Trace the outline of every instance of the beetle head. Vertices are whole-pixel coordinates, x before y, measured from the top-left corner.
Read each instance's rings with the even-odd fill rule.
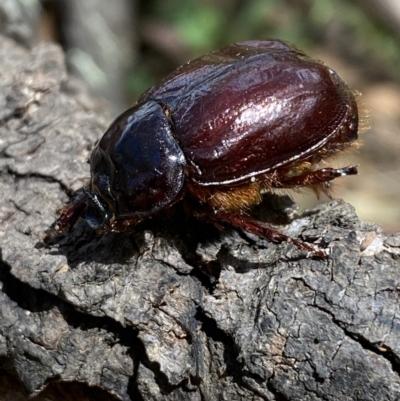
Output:
[[[86,211],[85,218],[87,222],[92,229],[98,229],[104,227],[108,222],[112,216],[112,214],[108,208],[102,196],[98,194],[93,194],[85,189],[85,193],[87,201],[87,206]]]
[[[145,103],[137,105],[124,113],[114,121],[95,148],[91,156],[91,180],[90,189],[87,194],[88,204],[86,218],[89,225],[94,228],[114,229],[116,221],[121,220],[133,223],[154,214],[178,200],[183,187],[186,162],[184,155],[178,144],[172,135],[171,126],[161,106],[157,102],[149,101]]]

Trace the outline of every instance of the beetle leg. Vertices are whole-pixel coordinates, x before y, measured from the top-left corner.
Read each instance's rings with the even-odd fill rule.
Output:
[[[70,230],[75,224],[78,219],[83,213],[87,205],[86,200],[86,196],[84,192],[80,196],[69,203],[63,206],[59,211],[60,214],[57,220],[56,224],[60,232],[66,232]]]
[[[330,190],[331,186],[330,182],[336,178],[349,175],[357,175],[357,166],[347,166],[339,169],[325,168],[319,170],[311,171],[295,176],[288,176],[282,175],[278,181],[271,185],[276,188],[310,187],[315,193],[318,199],[321,192],[326,194],[330,199],[331,197]]]
[[[286,242],[292,243],[299,248],[304,250],[320,258],[324,259],[328,258],[324,251],[318,250],[311,246],[300,241],[298,241],[272,228],[265,224],[258,222],[242,212],[216,211],[211,218],[212,221],[221,222],[226,222],[247,232],[255,234],[267,239],[267,240],[275,243]]]
[[[59,216],[54,225],[46,231],[46,234],[43,239],[43,243],[50,244],[54,240],[60,235],[70,231],[73,227],[78,219],[84,212],[87,206],[85,193],[82,193],[75,199],[62,207],[58,210]]]
[[[310,186],[326,183],[335,179],[342,176],[353,175],[357,175],[357,166],[348,166],[343,168],[337,169],[329,168],[325,168],[318,170],[305,173],[298,176],[289,177],[285,179],[285,177],[281,177],[279,187],[287,188],[287,187]]]
[[[116,232],[127,232],[132,231],[136,224],[137,224],[143,219],[136,217],[138,216],[133,216],[131,217],[126,217],[118,219],[116,219],[112,217],[107,224],[103,229],[98,229],[97,231],[101,233],[109,231]]]

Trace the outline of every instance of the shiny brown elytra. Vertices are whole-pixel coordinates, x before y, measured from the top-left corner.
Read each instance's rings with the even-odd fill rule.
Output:
[[[317,192],[329,193],[330,182],[340,176],[357,174],[357,168],[353,166],[336,169],[318,166],[320,162],[351,146],[357,140],[358,124],[358,111],[355,95],[332,69],[308,56],[293,46],[278,40],[264,40],[237,43],[213,52],[183,65],[142,95],[135,106],[126,111],[113,122],[96,146],[91,156],[91,182],[81,197],[63,208],[57,225],[61,231],[68,230],[82,213],[91,227],[103,231],[128,231],[137,223],[180,201],[184,202],[185,208],[197,217],[206,219],[216,224],[227,223],[275,242],[288,241],[320,257],[325,257],[325,253],[285,235],[249,217],[248,209],[261,201],[263,192],[285,188],[294,189],[308,187]]]

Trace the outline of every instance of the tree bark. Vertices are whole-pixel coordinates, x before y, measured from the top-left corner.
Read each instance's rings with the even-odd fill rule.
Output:
[[[400,396],[400,344],[399,279],[400,235],[387,236],[374,224],[359,221],[352,206],[336,199],[298,217],[295,207],[285,198],[271,197],[256,211],[260,220],[290,215],[290,223],[281,228],[290,235],[317,244],[329,253],[327,261],[312,258],[288,243],[276,244],[227,228],[221,232],[188,216],[182,219],[179,207],[139,225],[132,233],[96,235],[83,221],[79,221],[72,231],[51,246],[43,244],[43,237],[57,217],[57,209],[88,181],[89,174],[88,157],[95,141],[99,139],[109,120],[100,103],[88,97],[82,89],[68,83],[62,51],[55,45],[43,44],[28,51],[0,35],[0,246],[1,250],[0,271],[0,353],[1,369],[0,392],[7,401],[34,395],[36,400],[103,399],[138,400],[398,400]]]

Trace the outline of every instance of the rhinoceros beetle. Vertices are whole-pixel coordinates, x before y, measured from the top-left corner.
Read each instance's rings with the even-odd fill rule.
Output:
[[[84,214],[87,223],[94,229],[105,231],[128,231],[139,222],[156,214],[180,201],[184,202],[195,216],[206,219],[216,224],[227,223],[275,242],[288,241],[320,257],[326,254],[302,242],[297,241],[250,217],[248,213],[249,208],[261,202],[263,192],[286,188],[295,189],[306,187],[329,195],[330,182],[337,177],[357,174],[357,166],[334,169],[319,164],[356,142],[358,129],[357,93],[349,89],[333,70],[289,44],[278,40],[259,40],[233,44],[189,62],[177,69],[142,95],[134,106],[122,114],[114,121],[94,148],[90,160],[91,176],[90,185],[79,198],[63,208],[58,223],[59,230],[64,231],[70,228],[78,217]]]

